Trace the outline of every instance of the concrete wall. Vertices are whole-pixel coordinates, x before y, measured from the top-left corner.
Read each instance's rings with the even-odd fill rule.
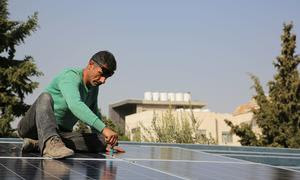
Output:
[[[230,127],[226,125],[224,119],[227,119],[231,121],[235,124],[239,124],[243,122],[250,122],[252,118],[252,113],[241,114],[236,116],[230,114],[210,112],[194,112],[194,114],[196,121],[201,123],[199,129],[200,130],[205,130],[207,138],[210,135],[216,140],[218,145],[232,145],[239,146],[240,144],[238,141],[239,137],[232,135],[232,142],[223,142],[224,138],[222,138],[222,134],[228,134],[230,131]],[[125,119],[126,124],[125,126],[127,134],[131,134],[132,139],[132,135],[131,133],[133,129],[140,128],[142,134],[147,136],[147,133],[144,132],[143,128],[141,128],[141,124],[148,129],[151,129],[152,121],[154,117],[154,111],[157,117],[162,117],[163,114],[166,113],[166,110],[161,109],[157,110],[140,111],[134,114],[126,116]],[[190,113],[186,111],[182,110],[181,111],[177,110],[171,111],[175,117],[179,118],[184,116],[189,117]]]
[[[127,115],[136,113],[136,105],[134,104],[130,104],[130,105],[117,108],[114,108],[110,107],[109,110],[109,116],[112,120],[113,122],[119,126],[121,131],[124,132],[125,130],[125,118]]]

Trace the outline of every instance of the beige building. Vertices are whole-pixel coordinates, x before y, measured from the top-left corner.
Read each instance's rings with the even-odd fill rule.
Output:
[[[202,107],[206,107],[204,103],[197,101],[192,101],[190,93],[174,93],[170,95],[167,93],[156,93],[146,92],[143,100],[126,100],[110,105],[110,118],[115,122],[121,125],[126,134],[132,139],[136,131],[139,130],[142,136],[148,137],[149,133],[145,132],[145,128],[151,131],[153,118],[160,118],[169,111],[171,110],[172,114],[176,119],[181,120],[182,117],[188,117],[190,122],[192,113],[194,118],[199,124],[199,132],[207,137],[212,137],[218,145],[234,145],[239,146],[238,137],[230,133],[230,127],[225,123],[225,119],[232,121],[235,124],[239,124],[243,122],[251,123],[255,129],[256,127],[252,120],[253,113],[252,115],[251,109],[256,107],[254,100],[248,103],[240,106],[232,113],[220,113],[212,112]]]

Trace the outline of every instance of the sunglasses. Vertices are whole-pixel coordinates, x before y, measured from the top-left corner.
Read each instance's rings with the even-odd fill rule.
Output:
[[[99,64],[95,61],[92,62],[95,62],[101,69],[102,70],[101,75],[106,78],[111,77],[114,73],[115,72],[111,71],[107,68],[101,64]]]

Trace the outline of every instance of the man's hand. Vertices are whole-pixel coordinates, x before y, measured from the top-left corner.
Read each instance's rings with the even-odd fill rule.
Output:
[[[111,149],[115,150],[114,151],[114,153],[125,153],[125,150],[122,148],[118,146],[116,146],[112,147],[112,146],[108,144],[106,148],[106,152],[109,153],[110,153]]]
[[[110,129],[106,127],[105,127],[102,132],[102,133],[105,137],[106,142],[112,146],[112,147],[116,145],[118,141],[118,137],[117,133],[116,133]]]

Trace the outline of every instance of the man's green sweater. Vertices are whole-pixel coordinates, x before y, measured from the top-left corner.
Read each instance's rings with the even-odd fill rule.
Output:
[[[79,119],[82,121],[101,132],[105,126],[105,125],[100,118],[101,118],[98,108],[97,102],[98,92],[98,86],[96,87],[87,88],[83,81],[83,70],[78,68],[71,68],[65,70],[56,77],[45,90],[46,92],[50,93],[53,99],[54,103],[54,111],[57,123],[60,126],[67,130],[72,131],[73,127]]]

